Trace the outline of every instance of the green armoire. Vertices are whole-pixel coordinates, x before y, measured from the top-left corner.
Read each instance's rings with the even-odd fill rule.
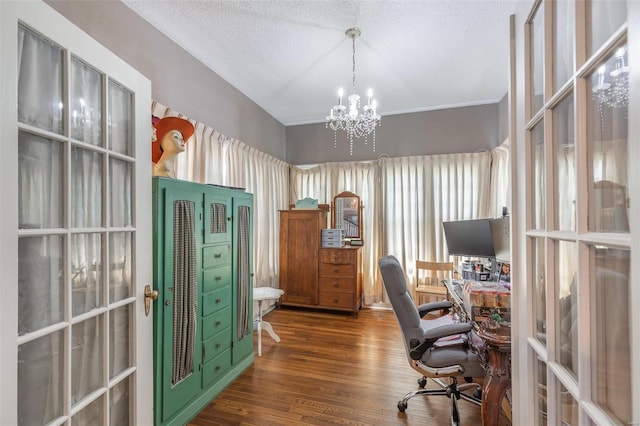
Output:
[[[252,239],[253,227],[253,195],[240,190],[159,177],[153,177],[153,222],[154,290],[158,290],[158,298],[154,304],[154,417],[156,425],[183,425],[191,419],[248,367],[253,363],[253,303],[252,299],[253,279]]]

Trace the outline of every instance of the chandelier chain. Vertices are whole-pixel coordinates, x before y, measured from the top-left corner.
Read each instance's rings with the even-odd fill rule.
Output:
[[[353,93],[356,93],[356,76],[355,69],[356,65],[355,58],[355,37],[353,37],[352,40],[352,83]]]

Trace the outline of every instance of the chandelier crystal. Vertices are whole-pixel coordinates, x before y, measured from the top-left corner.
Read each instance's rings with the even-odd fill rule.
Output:
[[[376,112],[377,103],[373,96],[373,91],[369,88],[367,104],[360,110],[361,105],[360,100],[360,96],[356,94],[355,53],[355,40],[360,36],[361,32],[359,28],[353,27],[345,31],[346,36],[352,40],[352,81],[353,93],[347,98],[348,106],[343,105],[343,100],[344,90],[340,88],[338,94],[338,104],[334,106],[330,109],[330,114],[326,118],[326,127],[334,130],[334,148],[337,148],[337,130],[345,130],[349,141],[350,155],[353,155],[353,139],[364,138],[365,145],[368,144],[368,135],[372,133],[372,143],[374,153],[375,151],[375,128],[381,124],[381,116]]]
[[[600,66],[592,78],[592,98],[595,104],[601,120],[601,128],[604,132],[604,122],[605,108],[610,108],[623,109],[626,117],[628,112],[629,86],[629,67],[626,62],[627,52],[626,46],[622,46],[617,49],[614,56],[608,61]],[[607,72],[610,67],[611,71]]]

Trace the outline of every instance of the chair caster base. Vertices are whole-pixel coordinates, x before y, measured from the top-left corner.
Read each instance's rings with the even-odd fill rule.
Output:
[[[417,380],[418,385],[420,388],[424,388],[426,386],[427,382],[427,378],[423,376],[423,377]]]

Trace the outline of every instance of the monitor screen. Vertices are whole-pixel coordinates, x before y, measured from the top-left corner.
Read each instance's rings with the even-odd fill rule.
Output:
[[[507,217],[490,220],[490,224],[493,244],[496,260],[509,263],[511,262],[510,243],[510,222],[508,217]]]
[[[443,226],[447,243],[449,255],[483,257],[495,257],[495,253],[492,238],[490,219],[478,219],[471,220],[443,222]]]

